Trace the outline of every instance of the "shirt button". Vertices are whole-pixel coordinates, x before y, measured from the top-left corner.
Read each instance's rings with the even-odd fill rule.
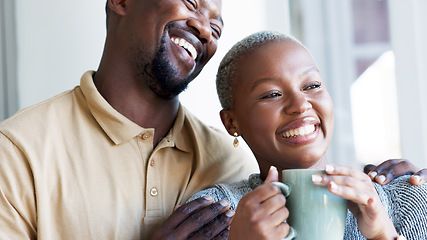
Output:
[[[142,136],[143,141],[144,140],[147,140],[150,136],[150,134],[146,133],[145,132]]]
[[[150,195],[153,197],[157,196],[158,194],[158,190],[156,188],[152,188],[150,191]]]
[[[150,165],[150,166],[154,166],[155,165],[155,161],[153,160],[151,160]]]

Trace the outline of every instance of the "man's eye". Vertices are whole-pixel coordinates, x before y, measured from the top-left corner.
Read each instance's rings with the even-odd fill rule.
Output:
[[[315,82],[313,83],[312,83],[305,87],[303,90],[309,90],[316,89],[320,88],[322,84],[319,82]]]
[[[197,2],[194,0],[186,0],[187,5],[189,8],[189,9],[194,11],[198,9]]]
[[[218,26],[213,24],[212,26],[211,24],[212,32],[215,38],[219,39],[221,36],[221,30]]]
[[[262,96],[261,99],[267,99],[276,98],[281,96],[283,95],[279,92],[273,92]]]

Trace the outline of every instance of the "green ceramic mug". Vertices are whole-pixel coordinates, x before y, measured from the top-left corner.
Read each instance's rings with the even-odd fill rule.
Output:
[[[285,240],[295,239],[296,240],[342,240],[344,234],[347,210],[347,200],[334,195],[328,191],[327,187],[316,186],[312,182],[312,175],[317,174],[325,174],[324,170],[308,169],[291,169],[282,171],[282,182],[274,182],[279,187],[287,198],[286,206],[289,210],[290,214],[287,221],[292,228]]]

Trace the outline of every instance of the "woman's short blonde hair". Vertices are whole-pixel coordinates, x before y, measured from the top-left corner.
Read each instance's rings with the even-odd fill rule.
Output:
[[[279,32],[271,31],[262,31],[250,35],[235,44],[226,54],[222,60],[220,64],[217,72],[216,81],[217,92],[221,105],[223,109],[227,110],[232,108],[234,103],[232,96],[235,76],[237,69],[238,64],[241,58],[247,53],[263,44],[273,41],[281,40],[282,41],[289,41],[294,42],[304,47],[300,42],[293,37],[287,35]]]

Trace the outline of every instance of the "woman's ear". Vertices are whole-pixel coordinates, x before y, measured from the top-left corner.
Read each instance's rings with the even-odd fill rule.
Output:
[[[237,132],[240,136],[240,130],[233,111],[229,110],[221,110],[220,112],[220,116],[221,120],[227,131],[231,136],[234,136],[234,132],[235,134]]]
[[[117,14],[121,16],[124,16],[126,13],[126,8],[127,0],[108,0],[108,7]]]

